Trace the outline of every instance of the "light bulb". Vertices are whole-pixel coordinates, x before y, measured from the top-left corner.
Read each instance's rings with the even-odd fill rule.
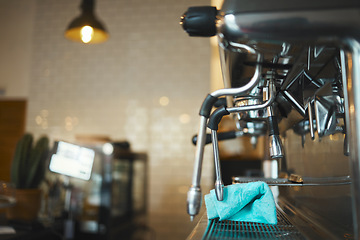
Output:
[[[83,28],[82,26],[81,33],[81,38],[84,43],[89,43],[92,39],[94,32],[92,27],[88,26],[84,26]]]

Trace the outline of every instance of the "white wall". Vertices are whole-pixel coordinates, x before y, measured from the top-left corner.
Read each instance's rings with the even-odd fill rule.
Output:
[[[0,24],[1,28],[0,47],[0,96],[15,97],[27,97],[28,93],[30,76],[31,71],[30,62],[32,51],[32,38],[35,9],[35,0],[18,0],[12,1],[4,0],[0,0]]]
[[[78,9],[80,1],[39,0],[35,2],[27,0],[16,0],[10,1],[0,0],[0,27],[6,31],[0,39],[1,52],[0,57],[0,87],[6,88],[6,96],[27,96],[28,100],[27,130],[38,136],[46,133],[51,139],[74,140],[76,134],[105,134],[116,140],[129,140],[134,151],[143,151],[149,153],[149,225],[157,232],[157,239],[184,239],[190,232],[194,225],[186,214],[186,192],[191,182],[194,154],[195,149],[190,140],[198,129],[198,110],[210,87],[210,46],[208,38],[189,38],[179,25],[179,18],[189,6],[210,4],[204,0],[188,1],[170,0],[132,1],[106,0],[97,1],[96,13],[106,25],[111,35],[108,42],[98,45],[84,45],[66,40],[63,36],[63,32],[71,20],[80,13]],[[212,161],[207,153],[204,162],[203,183],[208,186],[212,180]],[[158,100],[164,96],[168,97],[170,103],[163,107]]]

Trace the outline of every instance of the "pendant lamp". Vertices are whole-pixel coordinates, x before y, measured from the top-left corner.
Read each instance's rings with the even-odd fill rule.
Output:
[[[97,43],[101,43],[105,41],[109,38],[109,35],[103,24],[97,19],[94,13],[95,0],[82,0],[80,7],[82,12],[80,16],[74,19],[69,25],[65,33],[65,37],[70,40],[77,42],[87,43],[88,44]]]

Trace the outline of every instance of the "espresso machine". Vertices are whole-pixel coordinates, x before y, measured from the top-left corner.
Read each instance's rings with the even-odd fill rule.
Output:
[[[239,137],[246,135],[256,137],[262,136],[266,138],[266,150],[271,158],[278,161],[278,173],[276,178],[264,178],[233,176],[233,183],[243,183],[261,180],[279,191],[276,199],[278,223],[274,225],[245,222],[209,220],[204,216],[200,216],[200,221],[188,239],[360,239],[360,1],[356,0],[306,0],[300,1],[278,0],[265,1],[259,0],[224,0],[220,9],[210,6],[190,7],[181,18],[181,25],[190,36],[208,37],[217,36],[223,79],[225,88],[214,91],[206,97],[200,109],[200,121],[196,144],[195,162],[192,183],[188,192],[187,210],[192,220],[198,214],[203,201],[200,180],[205,145],[211,143],[214,155],[215,179],[214,187],[218,201],[223,199],[223,184],[220,166],[218,141]],[[218,127],[223,117],[228,115],[233,118],[236,131],[227,133],[218,133]]]

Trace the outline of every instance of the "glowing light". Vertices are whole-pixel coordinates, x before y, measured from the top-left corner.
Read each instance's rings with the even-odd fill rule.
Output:
[[[190,122],[191,118],[188,114],[182,114],[181,116],[180,114],[179,121],[183,124],[185,124]]]
[[[42,121],[43,121],[42,117],[38,115],[39,116],[36,116],[35,120],[37,125],[41,125]]]
[[[112,154],[114,149],[112,144],[110,143],[105,143],[102,148],[104,154],[109,155],[111,155]]]
[[[43,129],[47,129],[48,127],[48,119],[49,111],[46,109],[44,109],[40,111],[40,114],[35,117],[35,121],[37,125],[41,126]]]
[[[65,129],[68,131],[72,131],[77,124],[78,126],[79,120],[77,117],[66,116],[68,117],[65,117]]]
[[[163,106],[167,106],[169,103],[169,98],[165,96],[164,96],[160,98],[159,101],[160,105]]]
[[[239,31],[241,29],[237,23],[236,24],[236,19],[235,15],[231,14],[227,14],[226,16],[225,14],[224,21],[225,21],[228,28],[232,31]]]
[[[72,118],[68,116],[68,117],[65,118],[65,124],[72,124]]]
[[[353,115],[355,112],[355,106],[353,104],[349,106],[349,110]]]
[[[94,32],[93,28],[89,26],[84,26],[83,28],[82,26],[81,33],[81,38],[84,43],[88,43],[92,40]]]

